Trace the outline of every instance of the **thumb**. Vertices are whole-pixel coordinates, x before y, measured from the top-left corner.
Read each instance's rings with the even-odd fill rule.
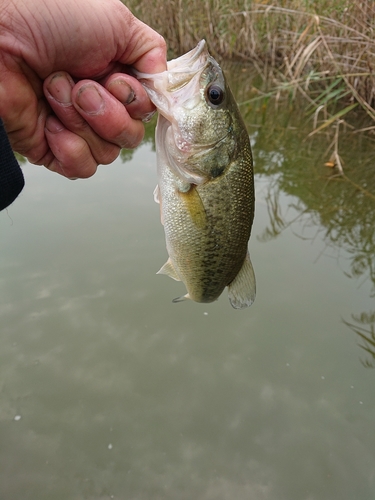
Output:
[[[140,72],[147,73],[158,73],[167,70],[166,49],[166,43],[163,37],[151,28],[135,17],[132,24],[133,31],[128,41],[128,44],[125,48],[124,52],[120,58],[120,62],[127,65],[131,65]]]

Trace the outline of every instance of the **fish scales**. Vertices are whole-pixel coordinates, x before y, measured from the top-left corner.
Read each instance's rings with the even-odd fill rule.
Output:
[[[167,71],[158,75],[137,74],[159,112],[156,134],[156,141],[158,172],[158,185],[155,191],[155,198],[160,204],[161,218],[164,228],[169,259],[159,272],[184,282],[189,293],[175,301],[187,298],[203,303],[215,301],[228,286],[230,303],[237,309],[250,306],[255,297],[255,278],[248,251],[248,245],[254,214],[254,186],[252,157],[248,134],[234,99],[219,66],[209,54],[203,40],[194,50],[169,63]]]

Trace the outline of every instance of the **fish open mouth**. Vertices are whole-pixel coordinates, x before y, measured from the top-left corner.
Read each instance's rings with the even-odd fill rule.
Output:
[[[207,47],[205,40],[201,40],[195,48],[183,55],[175,59],[168,61],[166,71],[156,74],[145,74],[134,71],[135,76],[138,78],[145,88],[150,98],[160,112],[170,119],[171,115],[170,109],[178,98],[180,98],[180,91],[193,80],[199,79],[199,75],[206,65],[210,56]]]
[[[168,82],[167,91],[172,92],[180,88],[190,81],[194,75],[202,69],[206,65],[209,54],[205,40],[201,40],[195,48],[183,55],[177,58],[172,60],[167,63]]]
[[[219,138],[208,142],[200,142],[200,137],[192,137],[181,129],[181,124],[186,118],[189,113],[194,113],[194,109],[204,100],[201,77],[203,73],[210,64],[214,68],[218,65],[209,54],[206,42],[203,38],[193,49],[177,58],[168,61],[167,70],[161,73],[149,75],[135,72],[137,77],[145,88],[150,98],[157,108],[159,113],[158,128],[162,126],[165,133],[169,126],[173,132],[174,144],[179,157],[187,158],[203,156],[209,150],[218,146],[228,135],[229,131]],[[161,115],[166,121],[162,125]]]

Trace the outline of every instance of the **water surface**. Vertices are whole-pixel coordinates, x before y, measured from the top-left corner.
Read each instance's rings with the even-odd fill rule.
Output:
[[[259,286],[255,304],[246,311],[232,310],[225,293],[215,304],[171,303],[185,291],[182,284],[155,274],[167,258],[159,211],[151,196],[156,183],[155,158],[151,143],[144,143],[127,163],[119,159],[87,181],[69,181],[38,167],[25,164],[26,188],[18,200],[0,215],[0,498],[8,500],[80,500],[84,499],[163,500],[374,500],[375,487],[375,396],[371,330],[374,326],[374,254],[371,143],[343,141],[341,152],[346,162],[346,181],[324,166],[326,147],[319,138],[303,143],[308,131],[291,119],[291,112],[250,105],[245,110],[253,145],[256,169],[256,218],[249,247]]]

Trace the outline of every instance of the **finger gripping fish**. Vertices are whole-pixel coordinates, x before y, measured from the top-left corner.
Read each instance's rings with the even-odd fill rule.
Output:
[[[230,303],[236,309],[250,306],[255,298],[255,277],[248,250],[248,245],[254,214],[254,185],[252,157],[248,134],[236,103],[218,63],[211,57],[203,40],[193,50],[178,58],[168,62],[167,71],[157,74],[136,74],[159,112],[156,130],[156,143],[158,184],[154,193],[155,201],[160,202],[161,219],[165,232],[168,262],[158,271],[184,283],[188,293],[174,302],[187,298],[204,303],[215,301],[227,286]]]

